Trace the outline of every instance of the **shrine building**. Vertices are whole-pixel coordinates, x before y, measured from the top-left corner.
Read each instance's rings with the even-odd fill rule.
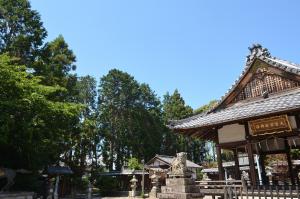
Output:
[[[258,44],[256,44],[249,48],[250,54],[247,58],[245,67],[242,73],[229,90],[222,98],[215,107],[203,114],[196,115],[182,120],[170,121],[169,127],[176,132],[187,136],[215,142],[217,156],[219,179],[225,180],[225,175],[221,157],[222,149],[233,150],[234,157],[235,179],[241,179],[241,168],[239,164],[239,154],[246,154],[248,157],[249,177],[253,185],[262,184],[268,184],[269,180],[267,175],[265,161],[266,157],[275,154],[281,154],[285,156],[288,170],[286,174],[289,178],[285,179],[291,184],[299,183],[297,176],[299,169],[293,166],[291,158],[291,150],[300,148],[300,65],[284,60],[272,56],[267,49]]]

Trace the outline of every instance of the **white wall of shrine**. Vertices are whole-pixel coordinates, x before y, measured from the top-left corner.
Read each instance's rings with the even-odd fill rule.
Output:
[[[231,142],[244,141],[245,139],[245,129],[244,125],[236,124],[232,124],[230,125],[226,125],[219,129],[218,132],[219,143],[227,143]]]

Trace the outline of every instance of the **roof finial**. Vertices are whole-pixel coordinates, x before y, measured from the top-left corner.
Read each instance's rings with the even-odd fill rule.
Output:
[[[247,56],[247,62],[252,61],[255,57],[262,56],[270,57],[271,55],[267,48],[263,48],[261,44],[255,43],[257,44],[253,44],[251,47],[247,48],[250,50],[250,55]]]

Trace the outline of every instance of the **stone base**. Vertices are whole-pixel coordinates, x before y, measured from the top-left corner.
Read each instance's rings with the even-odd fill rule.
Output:
[[[166,186],[162,186],[161,189],[161,193],[158,193],[157,196],[160,199],[201,199],[205,196],[200,192],[200,187],[196,185],[194,179],[188,178],[167,178],[166,181]]]
[[[159,193],[160,191],[157,187],[153,187],[150,192],[149,194],[149,198],[153,199],[157,198],[158,191]]]
[[[17,193],[0,193],[0,199],[33,199],[34,193],[32,192],[21,192]]]
[[[203,194],[199,193],[159,193],[158,196],[159,199],[203,199]]]

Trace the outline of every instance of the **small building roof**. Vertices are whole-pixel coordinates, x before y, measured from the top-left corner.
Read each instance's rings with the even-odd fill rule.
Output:
[[[152,168],[151,167],[150,165],[156,160],[157,160],[164,163],[169,166],[171,166],[172,163],[175,158],[174,156],[161,155],[157,155],[148,162],[146,164],[148,168]],[[201,166],[189,160],[187,160],[186,163],[188,168],[201,168]]]
[[[68,175],[73,174],[73,172],[69,167],[65,166],[49,166],[47,169],[47,173],[53,175]]]
[[[146,171],[139,170],[127,169],[122,169],[121,171],[117,171],[103,172],[98,174],[98,175],[103,176],[124,176],[139,175],[146,175],[150,174]]]

